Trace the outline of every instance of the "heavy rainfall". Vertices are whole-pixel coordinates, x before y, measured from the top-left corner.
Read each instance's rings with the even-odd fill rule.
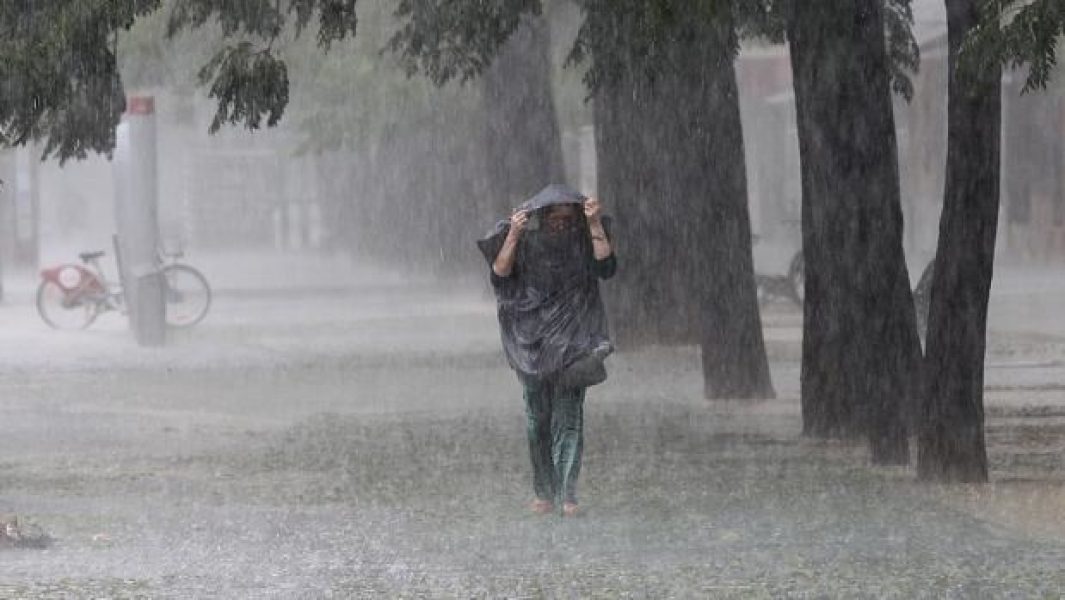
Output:
[[[0,598],[793,597],[1062,597],[1065,589],[1065,76],[1055,61],[1065,22],[1057,0],[241,0],[4,0],[0,19]]]

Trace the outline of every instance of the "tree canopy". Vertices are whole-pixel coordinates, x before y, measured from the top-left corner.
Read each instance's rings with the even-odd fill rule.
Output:
[[[617,80],[628,72],[638,73],[650,81],[676,67],[664,40],[667,36],[696,37],[706,30],[695,27],[696,23],[718,22],[720,15],[727,14],[729,23],[737,28],[738,38],[760,38],[779,43],[784,39],[784,11],[789,3],[763,0],[573,0],[586,15],[607,15],[611,18],[587,18],[582,22],[569,54],[568,65],[585,65],[585,82],[590,91]],[[525,16],[540,15],[545,8],[541,0],[501,0],[497,2],[483,2],[475,0],[401,0],[395,14],[405,24],[389,43],[389,48],[402,58],[409,73],[421,72],[438,85],[454,79],[465,81],[481,75]],[[914,94],[908,73],[916,72],[919,64],[919,47],[912,30],[913,19],[912,0],[885,0],[885,31],[894,91],[908,99]],[[737,43],[732,50],[734,54],[740,50]]]
[[[116,55],[116,34],[129,29],[137,19],[166,8],[168,35],[209,25],[218,26],[221,38],[214,53],[197,70],[197,79],[218,106],[209,130],[232,124],[252,129],[278,124],[290,100],[290,72],[276,41],[287,32],[301,33],[313,28],[320,50],[354,36],[359,23],[355,0],[169,0],[86,0],[75,2],[56,0],[13,0],[0,6],[0,144],[11,146],[43,139],[43,157],[83,158],[90,152],[109,153],[114,146],[114,130],[126,106]],[[670,65],[661,36],[675,34],[682,23],[700,15],[710,19],[728,4],[740,35],[781,40],[780,2],[724,0],[573,0],[586,14],[605,10],[618,17],[610,22],[585,19],[573,41],[569,62],[586,66],[585,81],[590,90],[620,75],[622,69],[638,69],[651,78]],[[465,81],[482,74],[524,17],[540,15],[546,4],[541,0],[455,1],[435,0],[400,0],[393,11],[400,26],[383,46],[395,53],[409,75],[420,71],[438,86],[451,80]],[[887,32],[896,90],[907,96],[912,88],[904,74],[917,66],[917,49],[908,25],[912,20],[908,0],[887,0]],[[1042,55],[1032,74],[1038,79],[1041,66],[1053,59]],[[1048,0],[1032,6],[1058,6]],[[591,56],[593,40],[599,50]],[[1016,3],[996,0],[1002,6]]]
[[[354,35],[358,24],[355,0],[253,0],[235,3],[218,0],[174,0],[170,14],[169,31],[170,36],[187,28],[200,27],[212,21],[219,23],[224,37],[229,41],[199,71],[200,82],[209,88],[208,96],[218,101],[218,108],[209,130],[215,132],[223,125],[241,124],[250,129],[258,129],[265,117],[267,126],[274,126],[279,122],[289,101],[289,78],[287,64],[277,56],[274,44],[289,25],[293,26],[297,35],[303,32],[317,15],[317,37],[319,46],[326,51],[332,43]]]
[[[115,129],[125,109],[125,99],[115,54],[114,33],[130,28],[136,19],[159,8],[160,0],[87,0],[76,2],[61,0],[8,0],[0,4],[0,145],[22,145],[35,140],[44,140],[43,157],[85,158],[89,152],[110,153],[115,144]]]
[[[167,7],[169,11],[169,34],[218,22],[225,42],[199,71],[199,79],[219,105],[211,126],[212,132],[226,124],[241,124],[250,129],[277,124],[289,100],[288,67],[277,57],[274,41],[291,25],[298,35],[316,20],[317,44],[327,50],[330,44],[354,35],[357,24],[354,0],[253,0],[238,2],[220,0],[81,0],[11,0],[0,3],[0,144],[10,147],[43,140],[43,158],[84,158],[91,152],[110,154],[115,144],[115,129],[125,109],[125,94],[116,58],[118,33],[129,29],[139,19]]]
[[[988,0],[981,5],[980,21],[973,29],[963,48],[963,64],[969,74],[989,63],[995,63],[1008,68],[1028,67],[1028,73],[1023,92],[1045,89],[1057,64],[1057,43],[1065,31],[1065,0]]]

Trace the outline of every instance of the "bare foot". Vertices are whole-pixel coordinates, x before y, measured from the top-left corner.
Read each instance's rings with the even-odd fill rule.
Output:
[[[554,505],[550,500],[536,499],[531,503],[530,508],[533,513],[540,515],[547,515],[554,511]]]
[[[564,517],[577,517],[579,510],[578,504],[571,502],[563,502],[562,512]]]

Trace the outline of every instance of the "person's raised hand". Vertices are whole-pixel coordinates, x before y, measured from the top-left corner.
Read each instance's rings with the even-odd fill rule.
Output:
[[[523,232],[528,222],[529,218],[528,211],[519,209],[514,212],[510,219],[510,229],[507,236],[514,236],[515,238]]]
[[[597,224],[600,220],[602,212],[602,206],[600,201],[597,197],[592,197],[585,201],[583,205],[584,214],[589,224]]]

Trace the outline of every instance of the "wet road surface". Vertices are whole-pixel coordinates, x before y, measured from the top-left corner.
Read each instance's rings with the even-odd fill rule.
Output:
[[[1062,339],[1033,337],[1029,332],[995,334],[988,363],[988,431],[995,484],[982,487],[918,485],[909,469],[871,469],[862,447],[801,439],[797,396],[796,315],[783,308],[766,314],[778,400],[758,403],[704,402],[695,349],[651,349],[612,356],[610,381],[588,393],[581,518],[535,517],[525,510],[531,495],[519,387],[501,361],[491,305],[481,293],[416,284],[354,284],[328,293],[293,290],[221,294],[210,319],[163,350],[135,349],[118,319],[87,332],[54,334],[41,329],[14,302],[0,308],[0,320],[23,349],[8,347],[0,376],[0,510],[30,517],[56,538],[48,550],[0,550],[0,597],[249,597],[253,598],[440,597],[1055,597],[1065,593],[1065,527],[1044,504],[1062,499],[1065,410]]]

